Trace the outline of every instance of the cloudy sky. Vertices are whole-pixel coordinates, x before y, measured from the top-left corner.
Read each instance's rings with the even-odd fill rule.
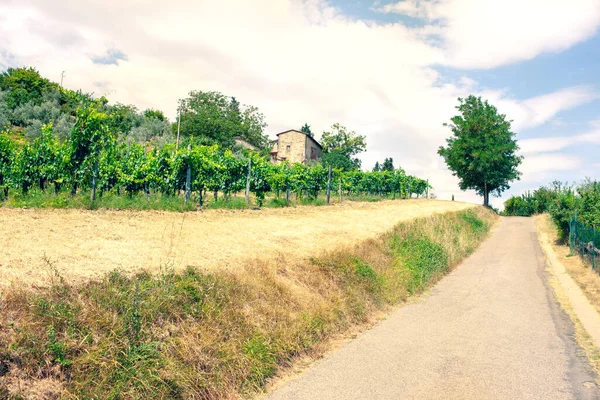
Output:
[[[362,156],[365,169],[390,156],[409,173],[429,178],[439,198],[481,202],[473,193],[459,191],[457,183],[435,152],[450,132],[441,125],[454,115],[458,97],[476,94],[490,101],[513,122],[525,159],[521,169],[524,177],[507,192],[517,194],[556,179],[574,181],[589,177],[600,179],[600,0],[252,0],[0,0],[0,70],[10,66],[35,66],[45,76],[58,82],[62,71],[66,71],[64,86],[106,96],[113,101],[135,104],[139,109],[158,108],[174,119],[177,101],[191,90],[218,91],[258,107],[267,117],[269,135],[309,123],[318,136],[336,121],[367,137],[368,151]],[[492,199],[492,203],[498,207],[503,199]]]

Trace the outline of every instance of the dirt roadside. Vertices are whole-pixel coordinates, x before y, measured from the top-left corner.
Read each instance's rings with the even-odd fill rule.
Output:
[[[426,200],[406,200],[371,203],[349,202],[328,207],[303,207],[280,209],[246,210],[210,210],[192,213],[26,209],[0,208],[0,224],[2,235],[0,242],[0,286],[16,281],[37,284],[47,283],[52,270],[50,263],[65,278],[73,280],[98,276],[114,269],[133,271],[141,269],[156,271],[166,267],[181,268],[189,265],[207,269],[222,268],[233,270],[243,262],[258,259],[277,259],[284,255],[287,262],[296,258],[304,259],[320,251],[351,245],[389,230],[400,221],[451,211],[457,211],[474,206],[467,203]]]
[[[549,269],[552,274],[551,284],[562,307],[575,323],[576,337],[580,345],[585,351],[593,367],[600,373],[600,315],[598,311],[599,302],[598,289],[600,285],[600,278],[576,256],[569,256],[569,247],[557,244],[557,237],[556,230],[548,215],[535,216],[538,236],[549,265]]]

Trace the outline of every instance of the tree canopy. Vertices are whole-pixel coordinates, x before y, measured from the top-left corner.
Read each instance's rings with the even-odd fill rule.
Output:
[[[0,89],[9,92],[5,100],[9,108],[13,109],[21,105],[31,102],[39,105],[42,101],[43,96],[46,91],[59,88],[58,84],[52,82],[45,78],[43,78],[35,68],[30,67],[28,68],[9,68],[0,74]]]
[[[353,131],[350,131],[339,123],[335,123],[329,132],[324,132],[321,138],[321,143],[323,150],[322,162],[335,168],[347,171],[360,169],[361,165],[361,160],[353,156],[355,156],[366,150],[366,136],[360,135]]]
[[[381,166],[381,170],[384,171],[394,171],[393,159],[390,157],[391,158],[386,158]]]
[[[441,146],[438,150],[438,154],[444,158],[448,167],[459,180],[459,186],[461,190],[472,189],[484,197],[484,205],[489,207],[489,194],[498,195],[510,187],[509,182],[520,179],[520,173],[517,169],[523,158],[515,153],[519,150],[514,134],[511,130],[511,122],[492,105],[478,97],[471,95],[465,99],[459,98],[459,104],[456,108],[461,113],[451,118],[451,123],[443,125],[451,128],[453,135],[447,139],[447,147]]]
[[[229,97],[217,92],[192,91],[187,98],[181,101],[181,135],[192,137],[200,143],[208,145],[218,144],[224,147],[230,147],[234,144],[235,138],[239,137],[262,149],[268,146],[268,138],[264,132],[266,125],[263,114],[254,106],[241,106],[235,97]]]
[[[306,123],[301,127],[301,132],[303,132],[310,136],[310,137],[314,137],[314,135],[311,130],[310,126]]]

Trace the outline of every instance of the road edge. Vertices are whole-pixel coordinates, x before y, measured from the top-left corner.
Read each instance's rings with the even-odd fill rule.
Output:
[[[600,315],[589,301],[581,289],[569,274],[557,255],[549,238],[548,234],[541,229],[537,219],[535,221],[538,240],[546,258],[547,270],[551,273],[550,284],[554,290],[556,299],[575,325],[576,337],[577,341],[585,352],[592,366],[600,376]]]

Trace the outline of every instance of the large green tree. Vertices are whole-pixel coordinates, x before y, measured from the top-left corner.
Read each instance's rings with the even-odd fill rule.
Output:
[[[229,97],[217,92],[192,91],[187,98],[181,101],[181,135],[194,138],[197,142],[209,145],[218,144],[224,147],[231,147],[234,143],[234,138],[239,137],[260,148],[266,148],[269,142],[264,130],[266,126],[263,116],[255,106],[243,106],[233,97]]]
[[[459,104],[456,108],[461,113],[451,118],[451,123],[443,125],[451,128],[453,135],[447,139],[447,147],[441,146],[438,150],[438,154],[444,158],[448,167],[459,180],[460,190],[473,189],[484,198],[484,205],[489,207],[489,195],[499,195],[505,190],[509,188],[509,182],[520,179],[520,173],[517,169],[522,161],[522,157],[516,154],[519,149],[515,138],[516,134],[511,131],[511,122],[492,105],[478,97],[471,95],[465,99],[459,98]]]
[[[366,150],[366,137],[348,129],[338,123],[334,124],[329,132],[324,132],[321,138],[321,143],[323,147],[323,151],[322,162],[327,165],[347,171],[360,169],[361,163],[360,159],[356,158],[355,156]]]
[[[47,79],[42,77],[36,69],[30,67],[28,68],[9,68],[0,74],[0,89],[8,92],[5,100],[9,108],[12,109],[29,102],[36,104],[40,104],[44,93],[53,89],[58,89],[58,84],[52,82]]]

